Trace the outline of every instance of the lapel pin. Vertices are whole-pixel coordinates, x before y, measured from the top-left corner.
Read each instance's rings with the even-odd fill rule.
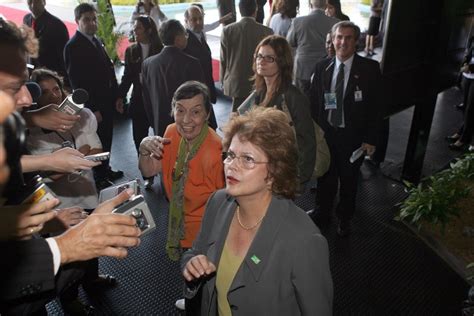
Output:
[[[354,78],[357,79],[360,77],[358,75],[354,75]]]
[[[255,264],[259,264],[259,263],[261,260],[255,255],[254,254],[251,258],[251,259]]]

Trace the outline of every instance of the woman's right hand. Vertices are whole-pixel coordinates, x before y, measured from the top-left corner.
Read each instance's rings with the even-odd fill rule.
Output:
[[[163,138],[159,136],[150,136],[146,137],[141,141],[139,149],[140,155],[145,156],[150,156],[157,159],[161,159],[163,157],[164,147],[165,145],[170,143],[172,141],[171,140],[167,138]]]
[[[189,282],[209,275],[215,272],[216,268],[214,264],[208,260],[207,256],[202,255],[198,255],[191,258],[187,263],[183,271],[183,277]]]

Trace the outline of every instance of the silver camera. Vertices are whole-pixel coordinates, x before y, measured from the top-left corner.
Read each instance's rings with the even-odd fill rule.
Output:
[[[130,181],[101,190],[99,194],[99,203],[101,203],[114,197],[121,193],[123,191],[127,189],[132,189],[133,191],[132,195],[139,195],[140,193],[140,188],[138,182],[138,180],[134,180]]]
[[[117,208],[112,211],[112,213],[129,215],[133,216],[136,220],[136,225],[142,232],[141,236],[143,236],[155,228],[156,226],[151,213],[149,209],[143,196],[142,195],[138,195],[125,202]]]

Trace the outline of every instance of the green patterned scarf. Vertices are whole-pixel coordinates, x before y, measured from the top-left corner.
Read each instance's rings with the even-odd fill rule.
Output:
[[[174,261],[180,260],[181,252],[180,240],[184,239],[184,191],[189,169],[189,161],[193,159],[197,153],[201,145],[204,141],[208,133],[208,126],[206,122],[202,128],[200,133],[195,140],[188,152],[188,143],[181,136],[177,158],[172,174],[172,198],[170,202],[169,214],[168,233],[166,246],[166,250],[169,258]]]

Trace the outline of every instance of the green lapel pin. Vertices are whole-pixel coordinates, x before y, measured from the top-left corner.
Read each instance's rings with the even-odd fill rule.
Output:
[[[255,264],[259,264],[259,263],[261,260],[255,255],[254,254],[251,258],[251,259]]]

